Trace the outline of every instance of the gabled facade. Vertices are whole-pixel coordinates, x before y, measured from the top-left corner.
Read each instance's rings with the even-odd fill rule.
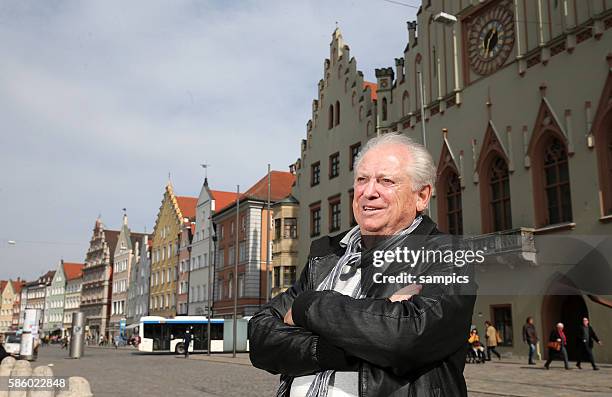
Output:
[[[112,284],[111,302],[110,309],[110,330],[112,341],[120,332],[120,324],[123,320],[127,325],[127,314],[128,292],[131,271],[134,259],[135,246],[138,244],[143,235],[142,233],[132,233],[128,225],[128,216],[124,214],[121,228],[113,256],[114,261],[113,265]]]
[[[267,255],[268,235],[272,237],[271,222],[271,213],[266,207],[269,177],[265,176],[240,196],[238,206],[234,202],[213,215],[213,221],[216,225],[217,244],[218,248],[215,266],[215,286],[213,308],[213,316],[231,317],[233,313],[234,298],[236,293],[238,300],[238,316],[252,316],[266,301],[269,287],[268,276],[272,266],[267,266]],[[272,171],[269,176],[271,189],[270,200],[274,202],[288,196],[296,176],[290,172]],[[238,270],[236,275],[235,266],[238,261]],[[238,239],[238,247],[235,246]]]
[[[69,335],[72,327],[72,318],[74,313],[80,311],[80,306],[84,264],[80,263],[64,263],[63,267],[66,280],[66,285],[64,299],[64,305],[63,326],[65,335]]]
[[[96,342],[102,337],[109,338],[109,323],[111,296],[112,268],[114,263],[113,256],[117,243],[119,231],[107,230],[99,217],[97,218],[94,227],[83,270],[83,278],[80,307],[85,316],[86,322],[86,335]]]
[[[312,115],[307,124],[306,137],[301,143],[301,155],[295,164],[296,182],[291,194],[299,201],[299,226],[298,257],[299,263],[306,263],[308,250],[313,239],[329,234],[335,234],[351,227],[353,221],[351,204],[352,200],[353,162],[362,145],[377,134],[377,84],[365,82],[362,72],[358,70],[356,60],[350,56],[349,47],[344,41],[339,29],[333,32],[330,47],[330,57],[324,61],[323,77],[318,84],[318,97],[312,103]]]
[[[196,197],[175,196],[173,188],[169,182],[165,188],[163,199],[158,213],[152,239],[152,252],[149,314],[164,317],[175,317],[177,312],[177,304],[176,300],[179,258],[179,242],[181,226],[185,219],[195,220],[195,212],[197,201]]]
[[[133,267],[130,273],[130,282],[128,290],[127,317],[127,321],[128,325],[139,323],[141,316],[148,316],[149,306],[150,261],[151,259],[151,240],[147,234],[144,234],[135,246],[133,262]]]
[[[14,294],[13,311],[11,327],[12,330],[19,330],[19,321],[21,312],[22,304],[21,300],[22,298],[22,293],[25,285],[25,281],[24,281],[19,278],[15,281],[12,281]]]
[[[177,303],[177,315],[182,315],[184,316],[188,314],[189,286],[190,280],[191,245],[195,228],[195,223],[187,219],[183,223],[181,227],[179,242],[179,248],[178,259],[179,263],[178,274],[176,299]]]
[[[380,134],[395,132],[404,134],[425,145],[436,163],[438,178],[428,213],[445,232],[497,239],[510,236],[516,242],[503,248],[529,257],[535,235],[568,236],[589,235],[610,236],[612,216],[612,166],[612,101],[612,6],[606,2],[489,0],[448,2],[432,0],[423,2],[415,21],[408,23],[408,43],[393,67],[377,69],[376,131]],[[574,340],[581,317],[587,315],[593,324],[608,324],[611,304],[609,298],[575,291],[570,295],[557,294],[552,275],[549,284],[542,286],[544,294],[524,296],[478,296],[472,323],[480,327],[485,319],[492,320],[503,340],[500,350],[517,355],[524,354],[520,338],[521,327],[526,316],[533,316],[540,335],[547,335],[558,321],[565,323],[568,340]],[[327,173],[322,171],[315,179],[312,164],[326,165],[324,157],[329,153],[346,153],[345,145],[354,140],[353,132],[335,128],[335,121],[309,136],[311,143],[296,164],[298,179],[294,193],[300,202],[300,228],[317,236],[336,233],[337,201],[340,196],[340,232],[349,229],[352,176],[341,179],[345,164],[340,158],[340,178],[337,186],[321,184]],[[299,259],[300,271],[306,262],[310,241],[300,232]],[[441,12],[457,16],[456,24],[442,24],[433,17]],[[482,274],[481,283],[497,284],[503,278],[496,272]],[[598,351],[598,360],[612,362],[612,349],[604,347]],[[341,112],[340,125],[353,115]],[[570,359],[577,353],[573,345],[568,348]],[[309,179],[312,185],[310,193],[304,186]],[[335,114],[328,106],[328,120]]]
[[[11,328],[12,322],[13,306],[15,298],[15,294],[11,280],[0,280],[0,294],[1,298],[0,305],[0,333],[9,331]]]
[[[60,336],[64,335],[63,323],[64,317],[65,292],[66,282],[66,276],[64,270],[64,261],[61,260],[56,270],[46,297],[46,309],[45,311],[46,315],[43,330],[46,334],[51,334]]]
[[[229,192],[210,189],[207,178],[205,179],[198,200],[196,215],[195,232],[191,246],[191,257],[189,281],[189,302],[188,309],[189,315],[208,316],[209,299],[211,299],[215,275],[212,268],[214,264],[214,254],[216,246],[215,235],[215,229],[212,220],[213,213],[221,210],[235,201],[237,194],[233,192]]]

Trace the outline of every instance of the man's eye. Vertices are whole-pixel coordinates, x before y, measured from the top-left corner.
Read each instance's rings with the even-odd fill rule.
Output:
[[[386,178],[382,178],[380,181],[380,184],[384,186],[390,186],[394,185],[394,181],[390,179]]]
[[[356,179],[357,183],[360,183],[361,184],[366,182],[366,178],[364,177],[357,177]]]

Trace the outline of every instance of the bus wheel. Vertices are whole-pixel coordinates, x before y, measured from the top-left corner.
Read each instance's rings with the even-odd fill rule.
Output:
[[[184,344],[182,343],[178,343],[175,348],[175,353],[181,355],[185,354]]]

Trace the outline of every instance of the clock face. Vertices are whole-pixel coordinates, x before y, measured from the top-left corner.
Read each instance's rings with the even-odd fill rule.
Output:
[[[508,58],[513,48],[515,39],[514,18],[509,2],[504,2],[499,5],[488,9],[488,10],[472,19],[468,26],[468,47],[470,64],[474,72],[484,76],[492,73],[501,67]]]

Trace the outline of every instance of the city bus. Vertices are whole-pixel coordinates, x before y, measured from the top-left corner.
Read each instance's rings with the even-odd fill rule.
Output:
[[[183,340],[186,330],[189,329],[192,336],[192,341],[189,347],[189,352],[208,352],[208,340],[207,336],[208,326],[208,318],[201,316],[182,316],[174,318],[167,318],[155,316],[146,316],[141,318],[138,333],[140,340],[138,350],[142,352],[163,352],[184,354],[184,345]],[[232,320],[220,319],[211,319],[211,352],[230,352],[234,349],[232,343],[233,333]],[[237,326],[237,342],[236,347],[237,351],[248,351],[247,330],[248,319],[238,319]]]

